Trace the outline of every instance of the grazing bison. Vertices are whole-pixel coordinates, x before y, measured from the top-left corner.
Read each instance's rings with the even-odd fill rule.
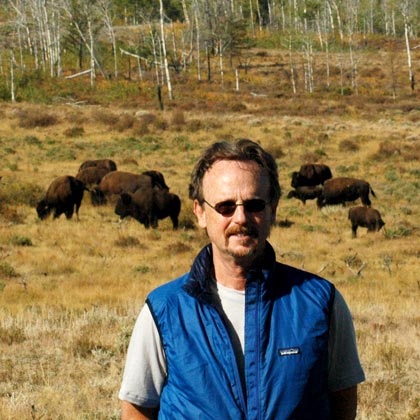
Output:
[[[50,185],[44,198],[38,203],[36,208],[38,216],[41,220],[45,220],[54,209],[54,218],[57,218],[64,213],[67,219],[70,219],[75,211],[78,220],[78,213],[83,196],[84,191],[86,188],[84,183],[72,176],[62,176],[55,179]]]
[[[92,204],[97,205],[105,204],[109,198],[112,202],[114,197],[118,196],[125,192],[135,192],[138,188],[147,189],[151,189],[155,187],[167,191],[168,189],[162,174],[156,171],[151,171],[141,174],[136,174],[128,172],[118,171],[112,171],[105,175],[97,187],[93,189],[92,188],[91,197]]]
[[[142,172],[143,175],[146,175],[151,177],[153,186],[155,187],[155,186],[159,188],[169,190],[169,188],[166,184],[164,177],[162,173],[155,170],[150,170]]]
[[[80,164],[79,171],[87,168],[90,167],[106,168],[109,172],[118,170],[117,169],[117,165],[113,160],[109,159],[98,159],[96,160],[90,160],[84,161],[81,165]]]
[[[116,204],[115,212],[122,219],[128,216],[132,217],[141,223],[148,229],[150,225],[155,229],[158,225],[158,220],[170,217],[174,229],[178,229],[178,219],[181,208],[181,202],[178,196],[160,188],[156,187],[151,189],[145,188],[140,188],[133,193],[122,193]]]
[[[105,175],[111,171],[107,168],[98,166],[90,166],[92,167],[87,167],[78,171],[76,178],[83,182],[85,186],[91,188],[99,184]]]
[[[92,189],[91,194],[91,200],[93,205],[101,205],[106,203],[109,199],[113,200],[113,198],[117,199],[122,192],[133,192],[142,187],[152,188],[152,180],[150,176],[120,171],[112,171],[105,175],[101,180],[98,186]]]
[[[287,196],[288,199],[292,198],[296,198],[300,200],[305,206],[307,200],[317,199],[322,192],[322,187],[320,186],[300,186],[295,189],[290,191]]]
[[[313,186],[317,185],[322,184],[328,179],[332,178],[332,173],[330,169],[327,165],[323,164],[303,164],[298,172],[293,172],[292,175],[291,185],[294,189],[300,186]]]
[[[359,198],[365,206],[370,206],[371,202],[369,198],[370,192],[375,198],[376,196],[369,183],[363,180],[343,177],[336,178],[333,178],[325,181],[322,192],[317,199],[317,206],[320,208],[326,205],[334,205],[341,204],[344,206],[346,202],[354,201]]]
[[[357,234],[357,227],[366,227],[368,230],[368,232],[376,232],[380,230],[385,224],[381,217],[379,211],[370,207],[360,206],[349,208],[348,218],[351,222],[352,228],[352,235],[354,239]]]

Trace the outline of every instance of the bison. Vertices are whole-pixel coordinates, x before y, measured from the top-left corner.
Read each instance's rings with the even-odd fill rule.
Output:
[[[178,219],[181,208],[181,201],[178,195],[171,193],[167,190],[156,187],[150,188],[140,188],[133,193],[122,193],[116,204],[115,212],[122,219],[128,216],[132,217],[141,223],[147,228],[151,226],[155,229],[158,225],[158,220],[170,217],[174,230],[178,228]]]
[[[380,230],[385,224],[381,217],[379,211],[370,207],[360,206],[349,208],[348,218],[351,222],[352,228],[352,235],[354,239],[357,234],[357,227],[366,227],[368,230],[368,232],[376,232]]]
[[[83,182],[85,186],[91,188],[99,184],[102,179],[106,174],[110,172],[108,168],[97,166],[92,166],[84,168],[78,171],[76,178]]]
[[[344,206],[346,202],[354,201],[359,198],[365,206],[370,206],[371,202],[369,198],[370,192],[374,198],[376,196],[369,183],[363,180],[353,178],[341,177],[337,177],[325,181],[322,192],[317,199],[317,206],[320,208],[326,205],[334,205],[341,204]]]
[[[169,188],[166,183],[164,177],[162,173],[155,170],[150,170],[142,172],[143,175],[146,175],[151,177],[153,186],[155,186],[161,189],[164,189],[169,190]]]
[[[136,174],[128,172],[118,171],[112,171],[104,176],[98,186],[92,189],[91,194],[91,200],[93,205],[101,205],[106,203],[109,198],[112,202],[114,197],[116,197],[125,192],[134,192],[140,188],[152,189],[154,187],[167,191],[169,189],[165,183],[163,175],[156,171],[148,172],[141,174]]]
[[[80,165],[79,170],[80,171],[89,167],[106,168],[109,172],[118,170],[117,169],[117,167],[116,162],[110,159],[97,159],[95,160],[89,160],[85,161]]]
[[[84,192],[86,188],[83,182],[72,176],[61,176],[55,179],[50,185],[44,197],[37,205],[36,210],[39,218],[42,220],[46,219],[50,213],[54,210],[54,219],[57,218],[64,213],[67,219],[72,218],[74,210],[78,220],[78,213],[82,200]]]
[[[300,186],[314,186],[322,184],[328,179],[332,178],[332,174],[331,170],[327,165],[323,164],[303,164],[298,172],[293,172],[292,175],[291,185],[294,189]]]
[[[292,198],[296,198],[300,200],[304,204],[306,204],[306,200],[310,200],[318,198],[319,196],[322,192],[322,187],[320,186],[300,186],[295,189],[290,191],[287,196],[288,199]]]

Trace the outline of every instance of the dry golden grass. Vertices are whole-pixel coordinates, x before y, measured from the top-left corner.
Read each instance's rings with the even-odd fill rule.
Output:
[[[280,98],[242,96],[232,99],[220,92],[218,97],[209,91],[206,96],[215,110],[180,103],[180,110],[128,109],[59,106],[43,109],[22,104],[4,105],[0,125],[0,324],[0,419],[117,419],[119,415],[118,393],[126,348],[135,318],[148,292],[156,286],[187,271],[195,254],[206,242],[205,234],[194,226],[187,187],[192,167],[203,147],[219,139],[250,138],[258,141],[276,155],[284,194],[278,209],[278,224],[273,228],[271,239],[279,260],[323,275],[335,283],[345,297],[353,313],[361,358],[368,379],[360,388],[359,420],[412,420],[420,418],[420,387],[418,376],[420,366],[419,263],[420,170],[418,160],[420,146],[420,124],[407,105],[395,103],[385,109],[366,98],[320,99],[316,97]],[[66,174],[75,175],[82,160],[98,157],[113,157],[120,169],[135,172],[151,169],[163,171],[169,187],[182,199],[181,229],[173,231],[169,220],[160,221],[158,230],[147,230],[132,219],[119,224],[111,206],[94,208],[86,196],[80,210],[80,219],[38,221],[34,207],[54,177]],[[306,204],[285,198],[290,188],[290,174],[309,159],[329,164],[335,176],[350,176],[367,179],[378,197],[371,200],[386,221],[385,230],[370,235],[361,227],[357,239],[352,238],[346,207],[326,207],[321,212],[311,200]],[[22,127],[20,115],[33,115],[34,107],[41,122],[43,114],[55,121],[54,125]],[[418,98],[408,98],[414,105]]]

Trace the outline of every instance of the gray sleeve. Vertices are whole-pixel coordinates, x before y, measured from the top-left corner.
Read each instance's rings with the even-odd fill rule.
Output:
[[[355,332],[352,317],[348,307],[342,295],[336,290],[330,327],[329,346],[328,383],[329,388],[332,392],[341,390],[352,387],[365,380],[365,376],[360,362],[357,349]]]
[[[139,315],[135,324],[128,348],[125,367],[121,387],[119,393],[119,399],[127,401],[139,406],[146,407],[157,407],[159,403],[161,390],[166,377],[166,361],[159,334],[148,306],[144,305]]]

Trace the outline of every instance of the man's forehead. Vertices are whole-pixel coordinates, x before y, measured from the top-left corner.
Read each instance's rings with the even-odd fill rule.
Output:
[[[226,190],[233,186],[242,184],[242,187],[247,187],[251,188],[251,185],[259,189],[269,186],[269,174],[254,161],[243,161],[221,160],[214,163],[206,173],[203,179],[203,187],[207,190],[213,190],[216,188]],[[246,178],[247,183],[243,183]]]
[[[218,160],[211,165],[207,171],[205,175],[210,173],[211,174],[220,175],[233,173],[239,171],[246,171],[256,175],[257,176],[264,171],[262,167],[258,165],[258,163],[254,161],[232,160]]]

